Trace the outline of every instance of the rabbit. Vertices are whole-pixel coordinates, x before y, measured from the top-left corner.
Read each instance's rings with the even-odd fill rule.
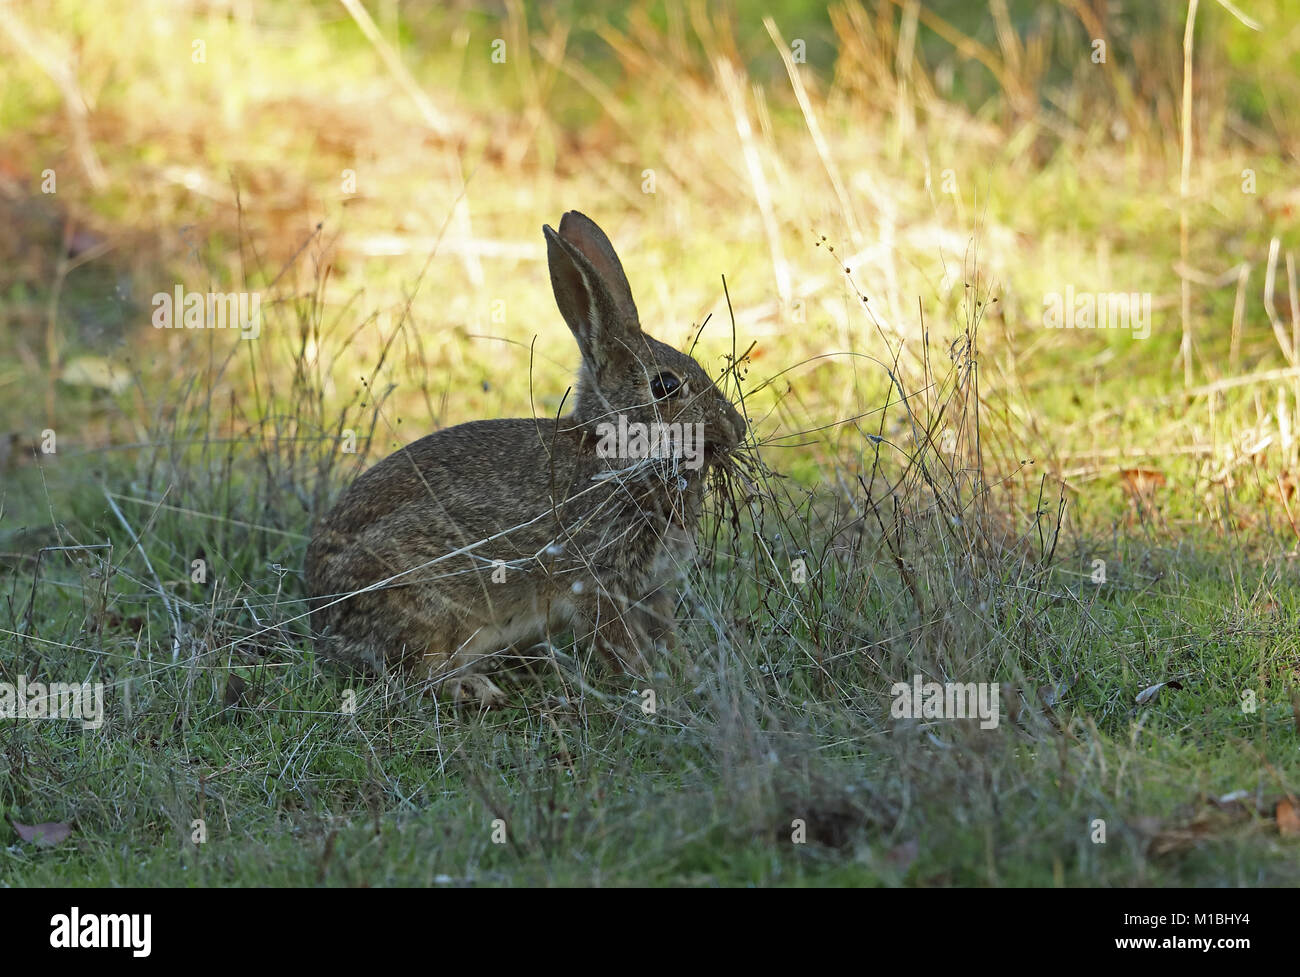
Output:
[[[572,210],[564,214],[557,230],[543,226],[553,294],[582,354],[570,413],[565,416],[472,421],[435,432],[401,448],[359,476],[315,527],[305,558],[317,651],[323,658],[369,672],[396,665],[432,682],[455,701],[500,706],[507,698],[485,672],[490,657],[571,628],[582,649],[593,648],[614,671],[649,677],[649,654],[676,646],[674,579],[695,554],[695,538],[709,473],[742,445],[748,425],[693,358],[643,333],[625,272],[608,238],[590,218]],[[621,422],[702,424],[702,463],[683,464],[682,452],[608,451],[611,429]],[[663,438],[659,446],[683,447],[676,435]]]

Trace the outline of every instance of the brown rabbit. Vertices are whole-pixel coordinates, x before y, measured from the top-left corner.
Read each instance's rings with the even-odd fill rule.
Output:
[[[455,698],[494,704],[505,700],[502,691],[479,671],[482,659],[571,626],[580,644],[590,642],[612,666],[647,676],[646,656],[654,646],[675,643],[673,578],[694,557],[694,539],[709,470],[740,446],[746,423],[694,359],[642,333],[627,278],[608,238],[589,218],[575,211],[564,214],[558,231],[543,227],[556,303],[578,343],[583,358],[569,416],[473,421],[433,433],[395,452],[357,478],[315,529],[305,560],[318,650],[326,658],[376,671],[386,663],[405,665],[445,685]]]

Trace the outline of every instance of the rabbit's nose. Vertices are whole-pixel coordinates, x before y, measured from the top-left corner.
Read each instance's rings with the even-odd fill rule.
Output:
[[[734,443],[739,444],[743,441],[747,432],[747,425],[745,420],[735,408],[728,402],[724,401],[724,415],[726,419],[730,424],[734,433]]]

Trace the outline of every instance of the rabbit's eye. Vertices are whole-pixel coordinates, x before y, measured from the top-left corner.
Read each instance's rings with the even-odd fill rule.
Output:
[[[681,381],[674,374],[667,372],[661,372],[651,380],[650,389],[652,396],[656,399],[661,399],[675,395],[681,387]]]

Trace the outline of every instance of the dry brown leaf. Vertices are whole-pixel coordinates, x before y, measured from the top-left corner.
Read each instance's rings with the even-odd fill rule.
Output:
[[[1040,686],[1037,691],[1040,702],[1046,709],[1051,710],[1061,702],[1064,697],[1077,682],[1080,676],[1077,674],[1063,677],[1055,686],[1049,684]]]
[[[1277,804],[1275,815],[1279,833],[1284,836],[1300,836],[1300,816],[1297,812],[1296,805],[1286,799],[1280,799]]]
[[[1152,836],[1148,843],[1148,853],[1157,856],[1186,852],[1196,847],[1203,841],[1228,829],[1231,824],[1242,817],[1242,813],[1227,814],[1208,809],[1186,822],[1165,827]]]
[[[233,672],[228,675],[224,696],[224,704],[228,707],[239,705],[243,701],[247,687],[246,680]]]
[[[42,847],[50,847],[55,846],[69,837],[72,830],[72,825],[65,822],[55,822],[30,825],[25,825],[10,818],[10,823],[21,840],[25,842],[33,842]]]
[[[1284,834],[1300,834],[1300,819],[1287,800],[1279,801],[1275,808],[1270,802],[1256,802],[1254,793],[1246,790],[1236,790],[1217,797],[1201,795],[1194,804],[1184,806],[1176,816],[1166,821],[1156,817],[1138,817],[1129,822],[1134,831],[1146,841],[1148,853],[1153,856],[1174,855],[1186,852],[1206,841],[1259,829],[1266,826],[1269,813],[1275,810],[1279,831]]]

